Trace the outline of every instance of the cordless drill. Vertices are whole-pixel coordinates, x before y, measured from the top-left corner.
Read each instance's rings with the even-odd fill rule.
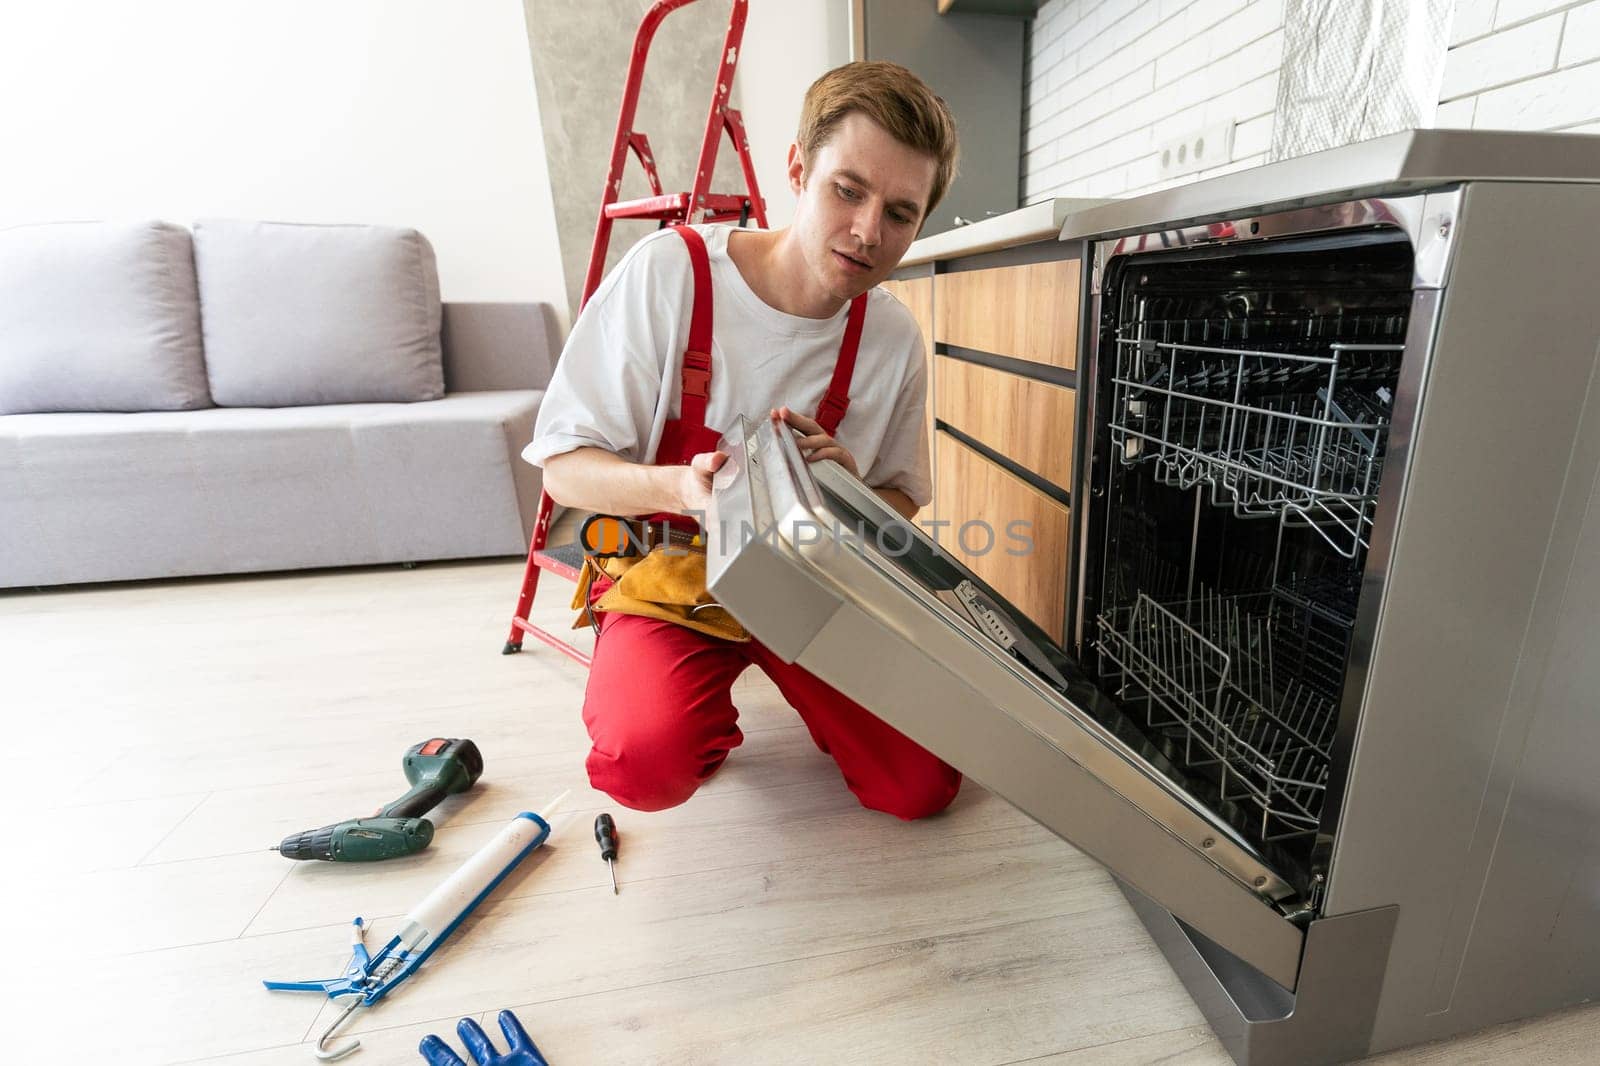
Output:
[[[446,796],[467,791],[480,778],[484,764],[477,746],[469,739],[433,738],[407,749],[402,768],[411,787],[402,797],[376,811],[372,817],[350,820],[290,835],[273,848],[289,859],[346,862],[372,862],[412,854],[429,846],[435,827],[423,816]]]

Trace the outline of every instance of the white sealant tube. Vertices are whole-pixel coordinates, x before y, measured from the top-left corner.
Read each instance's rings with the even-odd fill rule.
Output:
[[[406,923],[399,934],[402,945],[412,950],[426,947],[452,930],[454,925],[481,902],[498,882],[549,837],[546,830],[555,831],[549,819],[568,793],[564,792],[544,806],[539,815],[522,812],[407,914]]]

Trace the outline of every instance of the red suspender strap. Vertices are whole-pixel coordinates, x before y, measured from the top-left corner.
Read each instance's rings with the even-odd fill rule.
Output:
[[[869,295],[864,292],[852,301],[842,343],[832,379],[818,410],[817,420],[829,436],[834,436],[849,407],[849,392]]]
[[[685,353],[681,377],[682,390],[679,419],[695,426],[704,426],[711,374],[712,314],[712,291],[708,254],[702,237],[694,230],[686,226],[674,227],[684,241],[690,256],[694,286],[692,315],[687,349]]]

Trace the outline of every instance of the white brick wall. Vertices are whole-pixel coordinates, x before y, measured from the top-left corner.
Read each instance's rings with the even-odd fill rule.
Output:
[[[1436,126],[1452,128],[1552,130],[1600,133],[1600,0],[1458,0],[1450,36]]]
[[[1022,198],[1027,204],[1055,196],[1131,196],[1264,162],[1271,135],[1283,41],[1284,0],[1050,0],[1040,8],[1033,24],[1025,99]],[[1169,141],[1229,120],[1236,124],[1232,156],[1210,170],[1162,182],[1158,170],[1159,147]]]
[[[1128,196],[1264,163],[1271,140],[1283,46],[1284,0],[1048,0],[1033,22],[1025,98],[1022,198],[1027,204],[1054,196]],[[1600,133],[1600,0],[1455,0],[1436,123],[1438,127],[1549,130]],[[1160,146],[1172,140],[1228,120],[1235,123],[1232,157],[1210,170],[1162,182],[1157,167]]]

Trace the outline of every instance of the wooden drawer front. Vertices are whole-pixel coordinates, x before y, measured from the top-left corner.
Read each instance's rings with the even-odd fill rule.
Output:
[[[925,349],[931,352],[933,345],[933,281],[931,277],[898,280],[885,280],[880,286],[896,297],[912,314],[916,320],[923,337]]]
[[[1064,638],[1070,510],[944,433],[936,436],[937,520],[951,524],[938,528],[938,542],[1025,613],[1058,643]],[[1020,531],[1032,544],[1025,554],[1007,554],[1028,548],[1012,534],[1012,521],[1030,523]],[[962,536],[962,525],[968,522],[984,522],[992,532],[993,545],[984,551],[990,540],[989,532],[976,526]]]
[[[933,357],[933,278],[928,277],[886,281],[880,284],[910,310],[916,320],[922,336],[927,364],[926,382],[927,392],[925,423],[928,431],[927,444],[931,453],[933,428],[935,420],[935,387]],[[936,491],[937,471],[930,471],[934,478]]]
[[[939,274],[936,279],[935,339],[942,343],[1075,370],[1080,264],[1076,259]]]
[[[1064,489],[1071,486],[1076,400],[1076,390],[945,356],[935,357],[936,417],[1008,459]]]

